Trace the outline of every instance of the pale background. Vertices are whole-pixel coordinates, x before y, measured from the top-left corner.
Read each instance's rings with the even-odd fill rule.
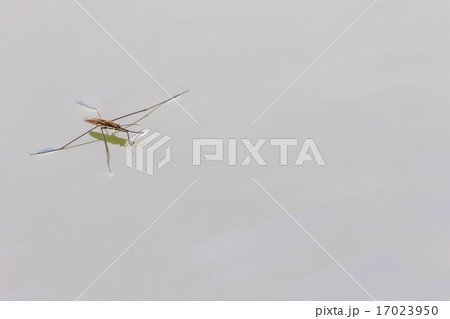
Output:
[[[79,1],[172,95],[188,88],[191,92],[177,100],[198,120],[199,127],[174,102],[162,107],[143,122],[144,126],[171,136],[173,161],[152,177],[125,166],[125,149],[111,145],[111,160],[115,178],[108,178],[103,145],[98,143],[53,154],[32,157],[27,154],[44,148],[60,146],[88,128],[82,117],[96,115],[73,103],[78,99],[100,108],[104,117],[112,118],[164,100],[168,96],[72,1],[0,1],[0,67],[1,143],[0,298],[7,300],[75,300],[199,176],[199,180],[81,299],[87,300],[371,300],[351,279],[251,179],[255,178],[377,300],[448,300],[450,296],[450,208],[449,49],[450,5],[449,1],[381,0],[269,111],[253,126],[249,125],[372,3],[364,0],[282,1]],[[314,138],[327,164],[323,167],[308,163],[301,167],[277,165],[278,154],[266,144],[263,151],[270,166],[229,167],[220,161],[192,167],[192,137],[252,138]],[[297,148],[289,159],[295,161]]]

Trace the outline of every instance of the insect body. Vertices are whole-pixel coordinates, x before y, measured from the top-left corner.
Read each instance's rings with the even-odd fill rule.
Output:
[[[138,132],[129,130],[121,126],[121,125],[110,120],[106,120],[101,118],[85,118],[84,121],[88,123],[96,126],[101,128],[102,129],[112,129],[120,132],[124,132],[127,134],[128,142],[130,142],[129,136],[129,132],[136,133],[140,133]]]
[[[84,121],[90,124],[91,124],[107,129],[112,129],[120,131],[126,131],[126,129],[122,128],[121,125],[118,124],[112,121],[103,119],[101,118],[85,118]]]
[[[87,123],[94,125],[95,126],[82,134],[61,147],[60,148],[43,151],[31,154],[29,155],[36,155],[46,153],[53,152],[65,149],[71,144],[82,137],[99,127],[101,131],[105,147],[106,152],[108,169],[111,174],[110,163],[110,155],[104,132],[104,130],[111,129],[119,132],[123,132],[127,133],[128,143],[130,143],[130,138],[129,134],[130,132],[139,134],[140,132],[130,130],[127,128],[128,126],[123,126],[115,122],[120,119],[136,114],[147,111],[149,111],[163,104],[172,100],[189,91],[185,91],[181,93],[176,95],[171,98],[149,107],[141,110],[137,111],[109,120],[103,119],[97,109],[96,110],[100,118],[86,118],[83,120]],[[92,109],[93,108],[86,105],[79,103],[82,105],[88,107]]]

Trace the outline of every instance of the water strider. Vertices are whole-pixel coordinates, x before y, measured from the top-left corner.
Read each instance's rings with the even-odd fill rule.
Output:
[[[104,130],[110,129],[119,132],[123,132],[127,134],[128,143],[130,143],[130,138],[129,133],[135,133],[139,134],[141,132],[130,130],[126,127],[119,124],[114,121],[116,121],[132,115],[144,112],[149,111],[166,103],[189,91],[188,90],[173,96],[173,97],[161,102],[144,109],[137,111],[115,118],[111,120],[107,120],[102,118],[98,110],[84,104],[80,103],[82,105],[89,108],[96,110],[100,118],[86,118],[83,120],[87,123],[94,125],[92,128],[75,138],[61,147],[55,149],[47,150],[30,154],[31,155],[37,155],[52,152],[63,150],[76,141],[87,134],[91,132],[97,128],[100,128],[105,146],[107,161],[108,170],[111,175],[110,162],[110,155],[109,150],[104,132]]]

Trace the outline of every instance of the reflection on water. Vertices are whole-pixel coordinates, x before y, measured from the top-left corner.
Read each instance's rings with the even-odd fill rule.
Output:
[[[82,143],[66,147],[66,148],[60,150],[66,150],[98,142],[100,141],[103,142],[103,137],[101,133],[102,132],[91,132],[88,134],[92,137],[96,139],[95,140]],[[105,138],[108,143],[118,145],[124,147],[128,141],[126,138],[121,138],[115,135],[118,132],[115,132],[110,135],[109,134],[105,134]]]
[[[121,138],[115,135],[116,134],[110,134],[112,135],[105,134],[105,138],[107,142],[112,144],[119,145],[124,147],[128,141],[126,138]],[[103,136],[101,132],[90,132],[89,135],[100,141],[103,141]]]

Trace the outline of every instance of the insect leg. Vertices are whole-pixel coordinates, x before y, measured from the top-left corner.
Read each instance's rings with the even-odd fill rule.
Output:
[[[89,133],[97,128],[95,125],[94,127],[85,132],[74,139],[67,143],[63,146],[59,148],[45,151],[38,152],[30,154],[31,155],[36,155],[45,153],[54,152],[64,149],[71,144],[82,137]]]
[[[88,108],[97,112],[99,116],[99,118],[102,118],[102,116],[101,116],[98,108],[95,108],[88,105],[82,102],[75,102],[78,104],[84,107]]]
[[[109,149],[107,144],[106,139],[104,132],[104,130],[102,127],[101,130],[105,146],[106,153],[107,159],[107,164],[110,175],[112,173],[110,167],[110,156]]]
[[[137,111],[118,117],[111,120],[114,121],[115,121],[132,115],[150,110],[166,103],[178,97],[179,96],[188,92],[188,90],[185,91],[174,96],[166,100],[149,107],[142,110]]]

